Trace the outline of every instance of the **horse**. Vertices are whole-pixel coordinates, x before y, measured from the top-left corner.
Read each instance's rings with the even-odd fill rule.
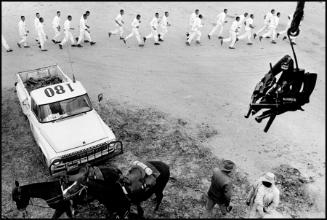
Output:
[[[50,208],[55,209],[55,213],[53,214],[52,218],[57,219],[64,213],[66,213],[68,217],[73,218],[73,213],[71,209],[71,204],[69,200],[64,199],[63,194],[63,189],[60,180],[55,181],[36,183],[20,186],[18,181],[15,181],[15,186],[12,191],[12,198],[16,205],[18,210],[23,212],[24,216],[27,212],[26,209],[29,204],[31,198],[40,198],[46,201]],[[82,188],[79,192],[80,192],[84,189]]]
[[[157,211],[161,202],[163,198],[163,191],[170,177],[170,173],[169,166],[163,162],[159,161],[147,161],[147,163],[154,167],[159,173],[159,176],[155,180],[155,182],[151,185],[147,184],[145,176],[146,176],[145,171],[137,166],[133,166],[128,172],[126,176],[120,179],[121,184],[125,187],[128,193],[127,196],[130,198],[131,202],[137,206],[138,216],[143,217],[144,212],[141,206],[141,202],[145,201],[149,198],[154,194],[156,195],[156,205],[154,211]]]
[[[69,181],[74,181],[74,183],[65,190],[63,196],[66,197],[70,197],[78,192],[82,187],[86,187],[86,199],[88,203],[96,199],[106,207],[110,218],[119,218],[123,219],[129,216],[130,204],[130,200],[126,195],[126,191],[118,181],[121,177],[122,172],[117,168],[111,167],[92,167],[87,164],[87,165],[81,168],[78,173],[72,176],[67,177]],[[101,174],[93,171],[99,169],[101,172]]]

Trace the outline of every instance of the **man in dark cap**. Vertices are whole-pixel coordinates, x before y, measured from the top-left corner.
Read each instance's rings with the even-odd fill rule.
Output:
[[[231,211],[232,207],[230,204],[232,193],[232,181],[231,176],[232,172],[235,168],[235,163],[229,160],[224,160],[222,164],[221,169],[217,168],[214,169],[213,174],[211,179],[211,183],[207,196],[208,196],[206,204],[206,217],[212,217],[212,211],[216,203],[219,206],[222,213],[222,215],[226,215],[226,213]]]

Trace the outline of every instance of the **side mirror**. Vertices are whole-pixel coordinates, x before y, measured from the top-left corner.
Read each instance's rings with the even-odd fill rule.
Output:
[[[98,95],[98,102],[101,102],[103,98],[103,94],[101,93],[99,94]]]

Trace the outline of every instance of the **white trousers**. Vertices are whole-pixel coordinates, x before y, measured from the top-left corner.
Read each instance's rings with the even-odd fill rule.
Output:
[[[124,26],[118,26],[120,25],[116,24],[117,28],[109,32],[112,34],[116,34],[119,33],[120,37],[122,37],[124,32],[123,27]]]
[[[25,43],[24,44],[24,46],[27,46],[27,34],[23,34],[25,35],[20,35],[21,41],[20,39],[19,44]]]
[[[53,27],[54,32],[55,34],[53,38],[52,39],[56,41],[57,41],[57,39],[60,35],[60,31],[58,31],[57,27]]]
[[[158,31],[153,29],[151,29],[151,33],[145,37],[148,39],[148,38],[152,38],[153,37],[155,42],[158,42]]]
[[[247,37],[248,38],[248,42],[251,43],[252,43],[251,40],[252,32],[251,28],[250,30],[245,30],[245,33],[244,33],[238,37],[239,40],[243,39]]]
[[[191,43],[191,42],[196,35],[196,41],[200,41],[200,40],[202,33],[201,34],[200,30],[196,29],[197,30],[192,30],[192,33],[191,31],[190,35],[188,39],[188,42]]]
[[[255,33],[258,35],[259,35],[259,33],[267,29],[268,29],[269,24],[267,24],[265,23],[263,27],[260,29],[258,29],[260,30]]]
[[[160,35],[160,37],[162,40],[167,33],[168,31],[168,29],[166,25],[162,25],[161,28]]]
[[[44,45],[46,41],[46,36],[40,33],[38,34],[38,38],[42,51],[44,49]]]
[[[132,28],[132,32],[124,39],[126,40],[131,37],[135,35],[139,45],[140,43],[141,45],[141,39],[138,28]]]
[[[276,27],[270,27],[268,31],[269,32],[267,32],[261,36],[264,37],[271,36],[273,41],[274,40],[275,40],[277,32],[276,34]]]
[[[224,38],[223,41],[224,42],[232,41],[231,42],[230,47],[233,47],[235,44],[236,40],[236,36],[237,36],[235,31],[230,30],[229,34],[230,34],[228,38]]]
[[[69,40],[70,40],[71,44],[75,44],[75,43],[72,33],[69,31],[64,31],[65,36],[63,40],[62,40],[60,44],[63,45]]]
[[[2,46],[7,50],[11,49],[10,48],[9,45],[8,45],[6,40],[2,34]]]
[[[87,31],[83,29],[80,29],[80,35],[79,35],[77,44],[80,44],[84,38],[84,35],[87,41],[88,39],[91,43],[92,40],[91,39],[90,33]]]
[[[223,31],[223,24],[219,22],[217,22],[217,23],[212,29],[209,34],[210,36],[214,34],[214,32],[216,32],[220,26],[220,28],[218,36],[222,36],[221,35]]]

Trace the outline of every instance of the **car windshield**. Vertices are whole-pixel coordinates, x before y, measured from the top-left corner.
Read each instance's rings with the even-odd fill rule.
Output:
[[[41,123],[42,122],[48,122],[69,117],[75,115],[90,111],[92,108],[91,103],[87,94],[80,96],[61,101],[47,104],[43,105],[40,106],[38,117]]]

